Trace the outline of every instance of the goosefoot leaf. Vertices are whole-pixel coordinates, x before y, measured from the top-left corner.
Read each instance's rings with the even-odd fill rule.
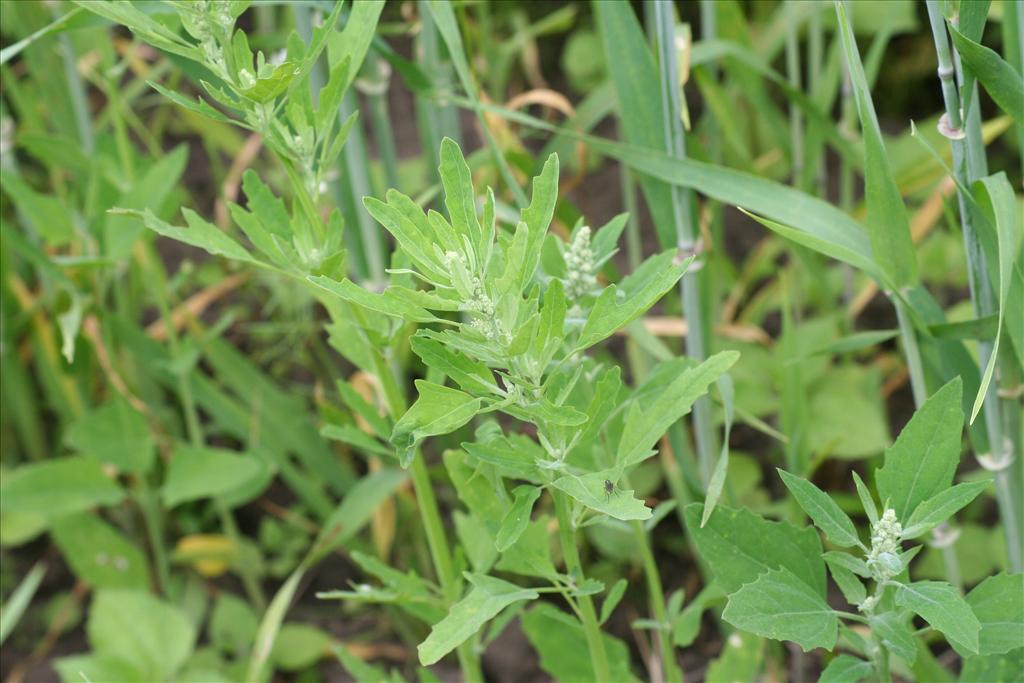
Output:
[[[841,547],[852,547],[860,544],[854,524],[829,495],[822,491],[811,482],[781,469],[777,469],[781,478],[798,503],[818,528],[822,530],[831,541]]]
[[[514,584],[489,576],[477,574],[466,574],[473,587],[469,594],[453,606],[446,617],[432,627],[430,634],[418,647],[419,660],[422,665],[427,666],[435,663],[473,635],[487,622],[508,606],[520,601],[537,599],[539,595],[535,590],[522,588]]]
[[[779,568],[768,572],[730,596],[723,614],[723,619],[740,629],[769,638],[795,642],[806,652],[819,647],[831,650],[837,641],[839,621],[835,611],[827,604],[822,596],[814,591],[801,579],[785,568]]]
[[[390,439],[398,452],[400,462],[403,468],[408,467],[412,460],[415,448],[425,437],[447,434],[466,424],[478,413],[483,401],[461,391],[423,380],[416,380],[415,385],[418,392],[418,398],[412,406],[396,423]]]
[[[917,538],[940,524],[973,501],[990,483],[989,479],[977,482],[962,483],[945,490],[923,502],[916,508],[904,527],[901,537],[905,539]]]
[[[979,633],[982,626],[970,606],[954,587],[949,583],[937,581],[920,581],[911,583],[898,585],[896,595],[897,606],[908,608],[920,616],[934,628],[944,634],[958,652],[975,654],[979,653]]]

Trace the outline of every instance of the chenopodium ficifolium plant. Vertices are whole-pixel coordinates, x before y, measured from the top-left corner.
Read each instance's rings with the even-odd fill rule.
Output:
[[[336,28],[343,3],[335,3],[332,11],[313,29],[308,43],[292,31],[282,52],[269,56],[251,50],[246,32],[234,26],[239,16],[252,4],[249,0],[167,0],[153,9],[164,10],[168,24],[176,20],[183,30],[175,31],[129,3],[92,0],[80,4],[86,9],[127,27],[139,38],[160,49],[191,60],[205,68],[205,77],[198,80],[206,96],[221,108],[150,81],[149,85],[179,106],[210,119],[256,132],[283,165],[295,197],[295,210],[290,218],[253,170],[245,171],[242,186],[254,209],[250,214],[233,205],[230,214],[259,252],[256,256],[190,210],[182,211],[191,230],[182,230],[159,220],[151,211],[115,209],[111,212],[138,215],[151,230],[229,258],[296,274],[322,273],[337,274],[343,271],[342,218],[336,209],[325,223],[315,208],[357,116],[339,117],[340,105],[366,53],[384,3],[377,1],[355,3],[343,30]],[[314,104],[311,76],[320,56],[326,52],[327,75]]]
[[[875,472],[876,490],[883,504],[881,514],[866,484],[854,473],[854,482],[870,526],[869,539],[863,540],[853,522],[831,496],[803,478],[779,469],[784,484],[817,529],[770,521],[751,512],[718,507],[701,528],[702,505],[694,504],[686,509],[687,526],[716,580],[729,597],[722,618],[737,628],[772,639],[793,641],[806,651],[816,648],[848,650],[831,661],[821,680],[891,680],[891,670],[909,671],[919,656],[919,632],[911,622],[916,614],[928,625],[927,631],[939,632],[966,661],[1021,655],[1024,636],[1024,575],[999,574],[986,579],[964,597],[950,582],[910,579],[910,564],[923,546],[904,544],[924,536],[969,504],[992,483],[988,479],[952,484],[960,458],[963,422],[961,381],[958,377],[928,398],[884,455],[884,465]],[[826,568],[845,599],[856,611],[836,611],[826,601]],[[823,551],[819,531],[839,550]]]
[[[569,601],[603,591],[602,583],[584,577],[578,565],[560,573],[552,561],[546,519],[530,520],[544,490],[562,507],[560,526],[571,544],[575,528],[610,517],[620,520],[647,520],[653,513],[632,491],[617,486],[629,469],[654,454],[653,445],[738,358],[737,352],[722,352],[697,365],[685,358],[663,363],[633,392],[624,387],[618,365],[604,365],[584,353],[643,314],[677,283],[692,260],[669,250],[651,257],[616,285],[601,286],[597,273],[613,254],[626,220],[621,215],[596,232],[577,224],[567,243],[549,231],[558,195],[558,158],[553,154],[533,182],[532,199],[511,231],[497,224],[494,193],[488,190],[479,216],[470,170],[457,144],[448,138],[442,143],[439,168],[449,220],[435,210],[425,212],[408,197],[392,189],[384,199],[365,198],[365,207],[397,240],[392,279],[405,278],[378,294],[348,281],[313,275],[308,279],[367,314],[392,317],[395,335],[409,323],[421,324],[409,344],[428,369],[428,379],[416,380],[417,400],[394,424],[389,439],[402,466],[409,466],[426,438],[451,433],[477,419],[474,440],[444,454],[445,465],[459,495],[472,515],[455,514],[456,529],[473,571],[467,575],[472,588],[431,631],[419,649],[421,663],[433,663],[462,643],[509,605],[536,598],[541,590],[561,592]],[[495,570],[545,580],[548,585],[529,589],[490,575]],[[522,425],[505,432],[493,414],[502,413]],[[391,589],[401,588],[383,576]]]

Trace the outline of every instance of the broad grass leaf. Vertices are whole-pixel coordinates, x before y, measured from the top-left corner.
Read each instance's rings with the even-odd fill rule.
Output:
[[[261,476],[265,467],[263,462],[251,454],[245,455],[222,449],[187,446],[179,446],[172,454],[162,490],[165,505],[172,507],[183,502],[225,495],[245,486],[248,482]]]
[[[154,460],[155,450],[146,419],[143,415],[130,406],[127,401],[118,395],[101,406],[82,416],[70,426],[65,437],[68,444],[82,454],[94,457],[100,461],[114,466],[122,472],[143,473],[148,471]]]
[[[861,545],[856,529],[852,521],[839,507],[832,498],[809,481],[778,468],[777,470],[784,483],[797,502],[818,528],[822,530],[831,541],[841,547],[851,547]]]
[[[418,392],[418,399],[403,416],[397,421],[389,438],[398,451],[400,461],[403,467],[407,467],[411,462],[415,448],[425,437],[446,434],[454,431],[468,422],[479,412],[483,401],[461,391],[423,380],[417,380],[415,384]]]
[[[292,603],[308,565],[303,563],[289,575],[288,579],[280,587],[268,606],[260,622],[249,659],[245,681],[263,680],[266,673],[265,668],[273,650],[275,642],[285,616],[289,607]]]
[[[982,85],[999,107],[1013,118],[1020,125],[1024,125],[1024,81],[1019,73],[995,52],[966,36],[950,24],[949,31],[964,66]]]
[[[617,467],[627,467],[639,463],[649,455],[654,445],[673,423],[689,412],[694,402],[707,391],[708,387],[727,371],[740,358],[737,351],[723,351],[709,358],[699,365],[684,372],[674,379],[641,409],[639,402],[634,402],[627,415],[616,453]]]
[[[96,589],[111,588],[130,588],[147,589],[149,581],[147,560],[142,551],[125,537],[120,531],[93,514],[85,512],[57,519],[51,527],[51,533],[65,560],[79,579],[86,582]]]
[[[979,654],[985,655],[1007,654],[1024,643],[1024,574],[1001,574],[987,578],[967,594],[966,599],[981,625],[979,636]]]
[[[91,604],[86,629],[89,641],[96,655],[116,657],[132,664],[142,675],[142,680],[160,681],[172,679],[191,653],[196,639],[196,632],[191,622],[178,608],[153,596],[142,590],[109,589],[98,591]]]
[[[550,484],[585,506],[621,520],[644,520],[651,517],[652,512],[643,501],[634,497],[634,491],[616,488],[610,493],[606,492],[605,481],[615,479],[618,471],[614,469],[580,475],[566,475],[556,479]]]
[[[527,485],[520,485],[513,490],[514,501],[504,517],[495,538],[495,546],[500,553],[507,550],[518,540],[529,524],[533,507],[540,495],[541,491],[539,487]]]
[[[577,619],[551,604],[540,603],[522,615],[521,622],[523,631],[540,658],[540,667],[556,680],[568,683],[587,683],[596,680],[583,627]],[[619,683],[631,683],[637,680],[630,670],[630,654],[626,643],[602,631],[602,638],[613,680]]]
[[[963,414],[961,406],[962,384],[958,376],[933,394],[915,413],[892,446],[886,451],[884,465],[876,471],[876,483],[880,499],[887,500],[899,520],[907,520],[919,504],[949,487],[960,460]]]
[[[957,651],[963,654],[977,654],[979,650],[979,634],[981,626],[971,607],[954,587],[949,583],[937,581],[918,581],[897,586],[896,597],[896,605],[912,610],[934,628],[944,634]]]
[[[977,496],[991,484],[990,479],[976,482],[961,483],[944,490],[919,504],[904,525],[902,539],[911,539],[922,535],[942,523],[972,502]]]
[[[795,642],[806,652],[819,647],[831,650],[837,641],[839,621],[837,614],[825,601],[823,596],[786,568],[772,569],[731,595],[722,616],[724,620],[742,630],[768,638]]]
[[[994,227],[998,258],[998,324],[996,334],[971,413],[969,421],[972,425],[982,406],[989,384],[992,379],[998,355],[1004,319],[1006,312],[1015,258],[1020,255],[1021,215],[1014,191],[1004,172],[975,181],[973,193],[975,200],[988,221],[989,226]]]
[[[407,479],[406,471],[394,468],[383,468],[364,477],[347,492],[338,506],[324,522],[314,548],[314,557],[322,557],[333,550],[342,547],[364,528],[379,505],[393,494]]]
[[[514,584],[489,576],[478,574],[466,575],[472,585],[470,592],[452,607],[447,616],[432,627],[430,635],[418,646],[419,662],[425,666],[434,664],[473,635],[487,622],[508,606],[520,601],[537,599],[539,595],[535,590],[522,588]]]
[[[817,594],[824,596],[826,589],[825,563],[821,558],[822,548],[819,534],[811,527],[799,528],[785,522],[772,522],[746,509],[734,509],[718,506],[705,526],[701,528],[702,505],[694,502],[685,508],[686,526],[700,554],[708,564],[716,582],[727,594],[731,594],[769,570],[785,568],[804,582]]]
[[[84,456],[73,456],[22,466],[4,474],[0,489],[0,511],[22,514],[39,514],[51,517],[82,511],[95,507],[117,505],[124,497],[125,493],[119,485],[104,474],[101,463],[95,458]]]
[[[845,654],[841,654],[829,662],[819,678],[819,683],[857,683],[871,678],[874,668],[870,662]]]
[[[911,238],[907,213],[888,158],[857,46],[842,5],[837,3],[836,9],[839,23],[839,28],[863,134],[865,153],[865,198],[867,206],[866,222],[875,262],[879,264],[882,273],[898,288],[916,285],[918,277],[915,251]]]

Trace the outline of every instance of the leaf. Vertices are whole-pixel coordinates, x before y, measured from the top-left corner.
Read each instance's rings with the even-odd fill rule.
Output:
[[[149,580],[146,556],[116,529],[93,514],[85,512],[60,518],[52,525],[51,532],[66,561],[76,576],[96,589],[113,588],[130,588],[147,589]]]
[[[835,558],[839,553],[833,554],[825,554],[824,558],[834,581],[849,604],[854,605],[860,605],[868,595],[864,586],[851,569]]]
[[[632,274],[622,282],[621,286],[611,285],[604,289],[594,303],[576,343],[576,350],[580,351],[588,348],[608,337],[644,313],[667,293],[679,280],[692,262],[692,257],[680,263],[675,262],[676,250],[669,250],[648,259]]]
[[[616,461],[619,467],[627,467],[640,462],[647,457],[655,443],[663,436],[670,426],[690,411],[694,402],[707,391],[708,387],[727,371],[740,358],[737,351],[723,351],[709,358],[699,365],[682,373],[642,407],[635,401],[628,411],[616,453]]]
[[[839,621],[835,611],[831,609],[820,594],[814,590],[803,580],[784,567],[772,570],[758,577],[756,581],[745,585],[730,596],[722,615],[724,620],[740,629],[769,638],[796,642],[806,652],[819,647],[831,650],[837,641]]]
[[[982,681],[986,683],[1020,683],[1024,678],[1024,646],[1004,655],[974,656],[965,658],[959,679],[960,683],[976,683]]]
[[[886,450],[883,467],[876,471],[876,484],[881,500],[887,500],[899,520],[906,520],[920,503],[949,487],[960,459],[963,414],[961,408],[962,386],[960,378],[956,377],[933,394],[915,413],[892,446]]]
[[[596,681],[584,630],[579,620],[550,604],[540,602],[521,616],[522,630],[540,657],[540,667],[555,680],[567,683],[584,683]],[[630,670],[630,650],[624,642],[602,631],[601,633],[612,679],[616,683],[631,683],[637,680]]]
[[[907,621],[907,617],[894,611],[889,611],[870,617],[869,623],[872,633],[880,639],[883,645],[893,653],[901,658],[908,664],[912,665],[915,661],[918,653],[916,639]]]
[[[526,228],[526,240],[522,265],[517,278],[520,288],[525,287],[531,280],[540,260],[542,243],[553,217],[558,197],[559,160],[557,154],[551,154],[545,162],[540,175],[533,178],[530,204],[521,210],[521,219]]]
[[[104,474],[100,463],[92,457],[74,456],[23,466],[4,474],[0,489],[0,511],[24,514],[40,514],[52,517],[85,510],[93,507],[116,505],[124,498],[124,490]]]
[[[196,637],[192,624],[179,609],[141,590],[107,589],[98,592],[92,602],[86,629],[89,641],[96,655],[116,657],[132,664],[139,672],[142,680],[159,681],[171,679],[191,653]]]
[[[154,444],[145,417],[134,409],[119,395],[98,408],[78,418],[69,428],[65,438],[68,444],[82,454],[87,455],[114,466],[122,472],[146,473],[152,465],[155,454]]]
[[[726,638],[720,656],[710,663],[704,680],[708,683],[718,682],[751,681],[758,681],[758,675],[765,662],[764,655],[766,640],[753,634],[735,631]]]
[[[827,564],[841,567],[855,574],[864,578],[871,578],[872,574],[864,560],[849,553],[836,551],[830,551],[821,555]]]
[[[276,639],[287,611],[293,600],[306,569],[306,564],[301,564],[298,568],[290,574],[287,580],[281,586],[268,606],[261,620],[254,642],[245,678],[246,681],[264,680],[264,668],[273,650]]]
[[[952,645],[959,651],[977,654],[979,649],[979,632],[982,626],[970,606],[950,583],[936,581],[920,581],[897,586],[896,601],[898,606],[910,609],[921,617],[934,628],[944,634]]]
[[[204,220],[188,208],[183,208],[182,212],[189,226],[188,229],[171,225],[160,219],[147,208],[143,211],[121,208],[112,208],[109,212],[114,215],[129,215],[139,217],[148,228],[161,235],[202,249],[213,255],[221,255],[234,260],[256,264],[258,263],[242,246],[214,225]]]
[[[1013,189],[1004,172],[975,181],[973,194],[980,209],[987,219],[989,226],[994,226],[998,256],[998,322],[996,334],[973,406],[969,422],[973,424],[982,406],[990,384],[998,355],[1005,313],[1009,304],[1007,299],[1011,283],[1012,271],[1015,258],[1020,252],[1020,239],[1021,229],[1020,211]]]
[[[981,481],[958,484],[939,493],[918,505],[903,528],[902,539],[910,539],[918,537],[929,531],[943,522],[970,503],[984,490],[991,484],[990,480]]]
[[[818,683],[854,683],[871,678],[874,669],[871,663],[846,654],[841,654],[831,660],[822,672]]]
[[[634,497],[634,491],[615,488],[611,494],[607,493],[605,483],[615,476],[615,471],[607,470],[580,475],[565,475],[554,480],[551,485],[567,494],[585,506],[621,520],[644,520],[651,517],[652,512],[643,501]]]
[[[724,425],[721,451],[708,482],[701,522],[701,526],[705,525],[720,497],[727,476],[729,456],[729,443],[734,411],[734,389],[731,377],[727,374],[721,374],[717,381],[724,408]]]
[[[520,601],[537,599],[540,595],[532,589],[524,589],[514,584],[489,576],[478,574],[466,574],[473,586],[468,595],[452,606],[447,616],[432,627],[430,634],[418,647],[419,660],[422,665],[427,666],[435,663],[472,636],[487,622],[508,606]]]
[[[371,292],[346,279],[338,281],[323,275],[306,277],[309,282],[344,300],[367,309],[412,322],[443,322],[426,310],[388,291],[381,294]]]
[[[403,467],[407,467],[411,462],[415,448],[425,437],[448,434],[469,422],[480,410],[483,401],[461,391],[423,380],[417,380],[415,384],[418,394],[417,400],[403,416],[397,421],[391,435],[390,440],[398,451],[400,461]]]
[[[526,529],[529,524],[533,507],[541,492],[539,487],[527,485],[522,485],[513,490],[514,499],[512,504],[502,521],[501,526],[495,538],[495,546],[499,552],[504,552],[514,544]]]
[[[314,557],[319,558],[348,543],[370,520],[374,512],[382,502],[391,496],[407,479],[406,471],[394,468],[382,468],[364,477],[347,492],[339,505],[324,522],[314,547]]]
[[[15,627],[29,606],[46,572],[46,565],[39,561],[32,568],[20,581],[15,589],[10,593],[0,609],[0,646],[4,642]]]
[[[1019,73],[995,52],[967,37],[950,24],[949,31],[964,66],[983,86],[998,106],[1020,125],[1024,125],[1024,81]]]
[[[852,474],[855,484],[858,496],[869,522],[873,525],[878,522],[878,511],[875,503],[870,493],[862,480],[855,470]]]
[[[982,626],[979,635],[979,654],[984,655],[1006,654],[1019,647],[1024,643],[1024,574],[1009,574],[1002,573],[987,578],[967,594],[966,601]]]
[[[207,629],[210,641],[220,651],[233,655],[241,655],[247,652],[252,645],[259,625],[257,615],[247,602],[228,592],[221,592],[216,599]]]
[[[456,382],[463,390],[481,393],[497,393],[497,387],[491,370],[484,364],[448,347],[437,340],[417,335],[412,337],[410,341],[412,350],[419,356],[428,367],[442,373]]]
[[[179,446],[172,453],[162,492],[165,505],[172,507],[183,502],[225,495],[246,485],[263,474],[265,466],[255,455],[242,455],[228,450],[203,447]]]
[[[831,541],[841,547],[863,546],[860,542],[854,524],[829,495],[807,480],[776,468],[784,483],[798,503],[818,528],[822,530]]]
[[[59,246],[67,243],[74,237],[75,232],[70,213],[56,196],[37,193],[16,174],[8,170],[2,170],[0,174],[4,193],[9,196],[24,219],[49,246]]]
[[[460,237],[465,236],[476,251],[477,258],[482,260],[481,237],[483,232],[476,211],[476,204],[470,169],[457,143],[450,138],[446,137],[441,141],[439,174],[445,195],[445,203],[452,226]]]
[[[865,153],[865,199],[867,206],[866,222],[873,255],[883,274],[889,278],[896,287],[901,288],[915,285],[918,279],[915,250],[911,239],[909,222],[904,204],[885,150],[882,136],[854,36],[848,22],[843,5],[836,5],[840,33],[862,130]]]
[[[784,568],[801,579],[817,594],[824,596],[826,588],[825,565],[821,557],[821,543],[819,534],[811,527],[798,528],[786,522],[771,522],[745,509],[736,510],[721,506],[717,507],[706,526],[699,527],[703,505],[693,502],[685,508],[686,526],[694,541],[700,554],[708,564],[718,585],[729,595],[744,585],[753,582],[762,574],[770,570]]]
[[[332,640],[330,635],[321,629],[311,625],[302,623],[286,623],[282,627],[275,641],[271,659],[274,663],[275,667],[281,670],[293,672],[301,671],[312,666],[320,659],[328,653]]]
[[[607,596],[602,603],[599,621],[599,624],[605,624],[610,617],[621,600],[628,586],[628,581],[624,578],[619,578],[608,592]]]

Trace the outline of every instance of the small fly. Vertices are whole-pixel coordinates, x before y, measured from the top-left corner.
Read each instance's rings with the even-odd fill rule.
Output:
[[[615,491],[615,486],[610,480],[606,479],[603,484],[604,491],[606,495],[606,499],[609,499]]]

